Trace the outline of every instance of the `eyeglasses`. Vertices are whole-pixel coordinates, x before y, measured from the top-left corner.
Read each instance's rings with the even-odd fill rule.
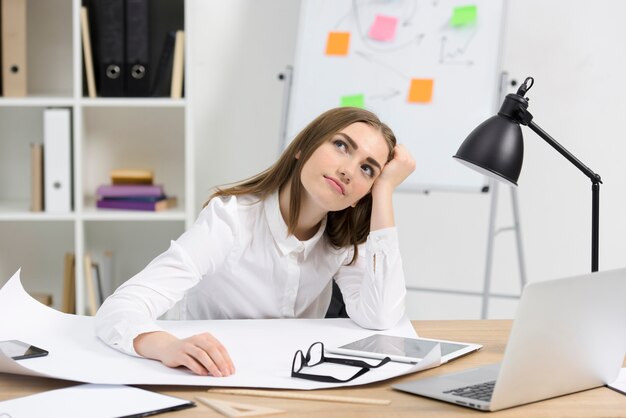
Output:
[[[343,358],[327,357],[324,354],[324,346],[322,342],[315,342],[310,346],[305,356],[302,350],[297,350],[293,358],[291,376],[293,377],[322,382],[333,383],[344,383],[349,382],[366,373],[371,369],[380,367],[390,361],[390,357],[386,357],[377,364],[372,365],[360,360]],[[302,373],[301,372],[304,367],[312,367],[322,363],[331,363],[352,366],[362,368],[351,377],[347,379],[340,379],[330,376]]]

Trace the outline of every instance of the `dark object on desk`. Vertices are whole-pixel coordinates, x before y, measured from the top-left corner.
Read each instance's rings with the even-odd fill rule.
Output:
[[[297,350],[292,361],[291,377],[315,381],[331,383],[347,383],[361,376],[366,373],[371,369],[380,367],[392,360],[388,357],[386,357],[376,364],[370,364],[364,361],[352,358],[345,358],[329,357],[325,356],[325,350],[322,342],[314,342],[308,349],[305,356],[302,350]],[[346,379],[340,379],[332,376],[304,373],[302,371],[304,367],[310,368],[323,363],[330,363],[361,368],[353,375]]]
[[[338,286],[333,279],[332,288],[332,294],[330,304],[326,314],[324,318],[349,318],[349,317],[346,311],[345,303],[342,296],[341,292]]]
[[[46,356],[49,352],[40,348],[18,340],[8,340],[6,341],[0,341],[0,349],[5,355],[17,360],[39,357]]]
[[[523,160],[523,138],[520,124],[527,126],[548,143],[589,178],[592,183],[592,221],[591,272],[598,272],[599,246],[599,186],[602,182],[601,177],[586,166],[532,121],[533,117],[528,111],[528,99],[524,96],[534,83],[534,79],[529,76],[519,88],[516,94],[508,94],[505,99],[497,115],[492,117],[481,124],[471,132],[459,148],[454,158],[465,165],[487,176],[511,186],[517,186]]]

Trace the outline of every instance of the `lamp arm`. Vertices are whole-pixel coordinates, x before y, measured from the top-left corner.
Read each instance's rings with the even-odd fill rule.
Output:
[[[527,126],[543,139],[551,146],[575,166],[591,180],[592,184],[592,225],[591,266],[592,273],[598,271],[599,257],[599,189],[602,182],[600,175],[594,172],[579,160],[542,129],[537,124],[533,122],[533,116],[528,110],[528,99],[524,97],[527,92],[534,83],[533,77],[528,77],[520,87],[516,94],[508,94],[505,99],[497,115],[508,118],[519,124]]]
[[[589,178],[590,178],[593,184],[597,184],[602,183],[600,175],[594,172],[579,160],[547,133],[531,120],[527,124],[527,126],[543,139],[551,146],[568,160]]]
[[[592,180],[592,219],[591,238],[592,242],[591,249],[591,272],[597,272],[599,267],[599,193],[600,183],[602,183],[600,175],[594,172],[580,161],[548,134],[532,121],[532,116],[530,116],[531,119],[527,121],[527,126],[543,139],[587,176]]]

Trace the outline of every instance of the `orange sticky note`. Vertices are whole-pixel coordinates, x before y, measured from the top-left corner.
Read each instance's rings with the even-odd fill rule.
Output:
[[[432,100],[433,85],[434,81],[433,79],[412,79],[411,82],[408,97],[408,102],[413,103],[430,103]]]
[[[367,35],[372,39],[383,41],[392,41],[395,37],[398,20],[396,17],[387,16],[381,15],[377,15]]]
[[[350,41],[350,32],[329,32],[326,48],[326,55],[344,56],[348,54]]]

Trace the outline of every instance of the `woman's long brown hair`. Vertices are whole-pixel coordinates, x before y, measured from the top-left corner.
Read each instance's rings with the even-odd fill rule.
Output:
[[[380,131],[389,149],[387,161],[393,159],[393,151],[397,140],[392,130],[373,113],[364,109],[351,107],[341,107],[328,110],[309,123],[295,138],[274,164],[259,174],[229,187],[219,187],[210,197],[205,205],[214,197],[253,194],[263,199],[275,191],[281,189],[287,185],[291,184],[289,211],[287,223],[289,234],[293,234],[296,228],[300,210],[301,195],[304,189],[300,179],[303,166],[318,147],[346,127],[357,122],[365,123]],[[354,256],[350,263],[354,262],[358,255],[358,244],[365,242],[369,233],[372,204],[371,192],[369,193],[354,206],[340,211],[328,212],[325,233],[330,243],[337,249],[352,245],[354,249]]]

